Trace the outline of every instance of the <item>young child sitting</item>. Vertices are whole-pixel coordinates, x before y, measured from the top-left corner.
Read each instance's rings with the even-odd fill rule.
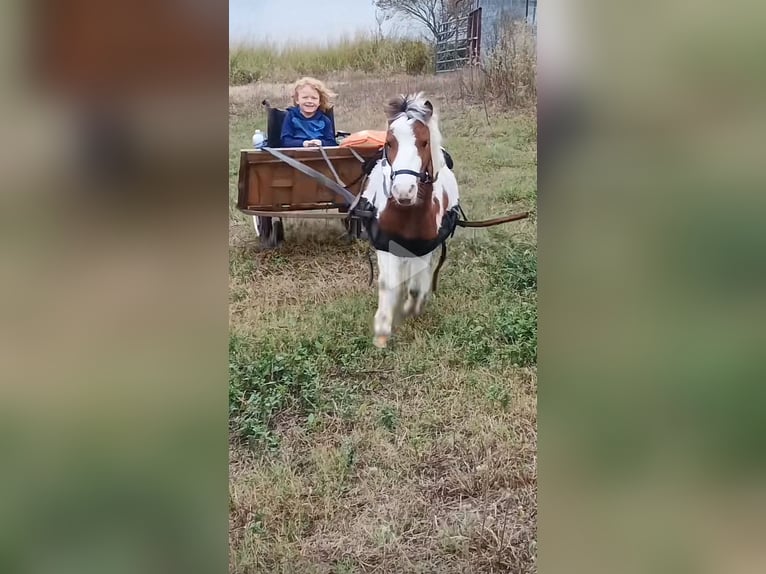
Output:
[[[293,100],[295,105],[287,108],[281,132],[281,146],[288,147],[337,146],[333,130],[333,123],[325,112],[332,107],[330,99],[336,95],[332,92],[319,80],[309,77],[303,77],[296,81],[293,87]]]

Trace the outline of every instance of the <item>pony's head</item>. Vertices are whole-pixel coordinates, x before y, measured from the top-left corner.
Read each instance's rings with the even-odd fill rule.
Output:
[[[415,205],[418,201],[418,184],[428,184],[437,178],[439,171],[445,166],[441,147],[441,135],[439,130],[437,116],[431,103],[421,92],[407,96],[401,95],[390,100],[385,107],[388,125],[384,154],[384,167],[386,162],[390,164],[391,196],[399,205]]]

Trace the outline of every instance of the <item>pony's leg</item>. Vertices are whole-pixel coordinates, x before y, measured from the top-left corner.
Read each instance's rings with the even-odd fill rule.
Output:
[[[416,259],[410,259],[410,271],[407,283],[407,298],[404,305],[404,313],[407,315],[412,315],[416,316],[420,315],[426,302],[430,296],[432,275],[432,253]]]
[[[387,252],[377,250],[377,257],[379,273],[378,290],[378,307],[374,319],[374,334],[373,343],[376,347],[383,348],[387,346],[388,339],[391,334],[400,292],[402,268],[399,258]]]

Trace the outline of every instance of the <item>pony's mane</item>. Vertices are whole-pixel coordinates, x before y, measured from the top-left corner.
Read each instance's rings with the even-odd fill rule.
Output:
[[[393,121],[404,114],[408,119],[415,119],[427,125],[433,113],[433,108],[431,104],[425,97],[423,92],[419,92],[414,94],[404,95],[402,94],[388,101],[385,107],[385,112],[389,121]]]
[[[422,91],[412,94],[400,95],[389,100],[384,108],[389,124],[402,116],[419,121],[429,128],[433,170],[436,174],[445,164],[441,148],[442,138],[438,123],[438,115],[430,102]]]

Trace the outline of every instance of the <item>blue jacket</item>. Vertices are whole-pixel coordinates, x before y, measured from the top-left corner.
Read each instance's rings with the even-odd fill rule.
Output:
[[[311,118],[304,117],[297,106],[287,107],[281,133],[281,145],[284,147],[302,147],[304,141],[315,139],[321,140],[323,146],[337,146],[333,130],[333,124],[329,117],[318,109]]]

